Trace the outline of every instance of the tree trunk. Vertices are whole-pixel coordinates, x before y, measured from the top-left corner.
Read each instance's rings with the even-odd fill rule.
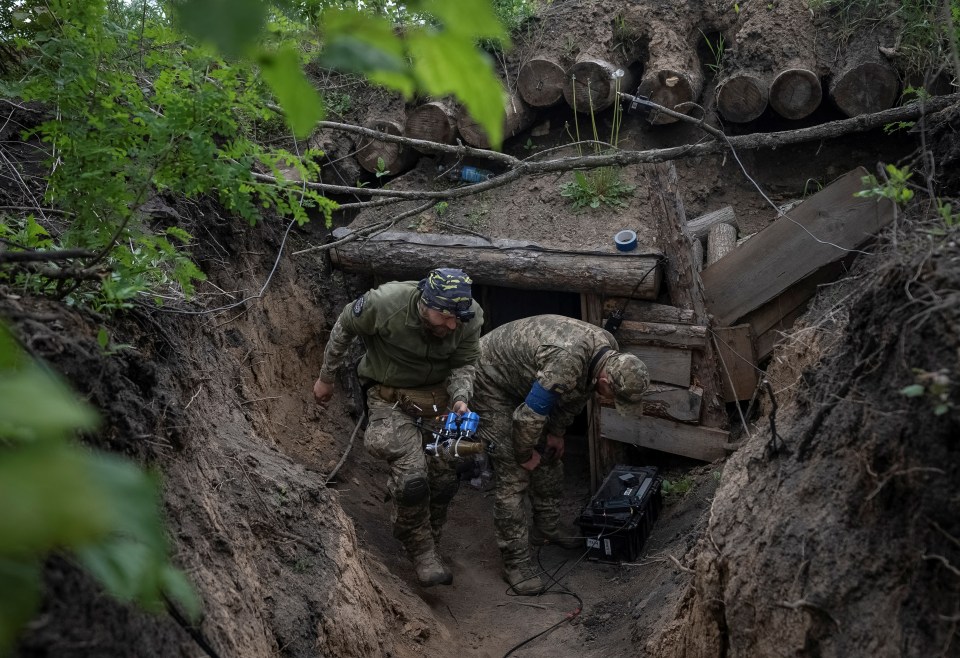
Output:
[[[472,236],[385,232],[369,240],[344,243],[330,251],[331,263],[348,271],[374,273],[397,279],[420,279],[432,268],[440,266],[462,267],[476,283],[519,288],[600,294],[641,299],[655,299],[659,293],[660,273],[656,257],[601,252],[590,254],[544,251],[512,241],[490,241]],[[333,237],[340,239],[350,234],[349,229],[336,229]],[[655,253],[654,249],[645,249],[645,253]],[[653,277],[644,275],[652,269]]]
[[[682,107],[684,103],[696,102],[701,94],[703,83],[700,63],[695,46],[666,24],[657,24],[656,30],[650,33],[652,37],[649,44],[650,57],[647,63],[639,88],[639,94],[647,97],[655,103],[685,114],[692,108]],[[677,122],[676,118],[663,115],[653,117],[652,124],[667,124]]]
[[[503,128],[503,139],[505,140],[515,136],[532,124],[536,117],[535,112],[516,94],[510,94],[505,104],[505,114]],[[485,130],[473,120],[465,109],[460,114],[456,124],[464,141],[474,147],[488,149],[491,145]]]
[[[617,65],[605,60],[593,57],[584,57],[571,67],[566,76],[563,88],[563,95],[568,104],[578,112],[585,113],[602,111],[613,105],[617,100],[617,91],[631,92],[633,87],[633,77],[625,65]]]
[[[456,108],[452,102],[443,100],[429,102],[414,108],[407,112],[405,127],[405,136],[412,139],[420,139],[442,144],[453,144],[456,136]]]
[[[410,147],[401,144],[384,142],[374,139],[364,137],[361,141],[358,149],[357,160],[365,170],[372,173],[387,172],[391,175],[397,175],[410,169],[416,162],[418,155],[416,151]],[[403,136],[403,130],[398,122],[381,119],[364,122],[363,126],[390,135]]]
[[[736,227],[722,223],[717,223],[710,228],[708,236],[707,244],[706,265],[709,266],[716,262],[732,250],[736,248],[737,232]]]
[[[539,56],[531,59],[521,67],[518,78],[517,87],[519,93],[523,100],[534,108],[549,107],[559,102],[563,96],[563,90],[566,79],[565,70],[553,58],[546,56]]]
[[[749,122],[761,116],[768,106],[768,89],[770,85],[769,76],[762,73],[746,71],[741,71],[728,76],[718,84],[716,95],[718,110],[727,121],[738,123],[744,123]]]
[[[897,98],[899,90],[899,79],[896,71],[879,52],[876,37],[870,36],[850,44],[829,85],[829,95],[840,110],[850,117],[877,112],[892,107]]]

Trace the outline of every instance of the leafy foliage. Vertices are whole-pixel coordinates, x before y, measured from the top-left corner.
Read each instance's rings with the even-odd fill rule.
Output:
[[[179,603],[194,618],[199,612],[199,600],[183,574],[170,565],[166,538],[159,508],[158,481],[126,460],[85,450],[69,441],[70,435],[79,430],[93,430],[97,421],[96,413],[75,398],[60,380],[21,352],[6,329],[0,324],[0,498],[4,503],[0,508],[0,654],[9,649],[21,628],[35,612],[40,600],[40,575],[43,559],[53,551],[72,550],[82,565],[99,580],[107,591],[122,600],[135,601],[152,610],[163,610],[165,594]]]
[[[861,197],[881,197],[890,199],[901,206],[906,205],[914,196],[913,190],[909,188],[908,182],[912,175],[908,167],[900,168],[888,163],[885,168],[888,178],[884,183],[880,183],[875,175],[864,176],[861,183],[867,188],[858,192],[854,196]]]

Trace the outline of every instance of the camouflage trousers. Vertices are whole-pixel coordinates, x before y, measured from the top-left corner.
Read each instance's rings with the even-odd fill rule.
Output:
[[[455,465],[442,459],[429,457],[424,453],[423,445],[430,440],[430,434],[416,425],[416,419],[398,409],[371,390],[367,394],[369,421],[364,437],[364,446],[368,453],[377,458],[387,461],[390,467],[387,489],[393,504],[391,515],[394,536],[401,541],[411,557],[432,550],[439,541],[442,529],[447,517],[447,509],[459,486]]]
[[[515,565],[530,558],[529,529],[524,500],[529,497],[533,518],[533,525],[549,534],[556,530],[559,520],[563,481],[563,466],[561,460],[554,460],[548,464],[543,462],[531,473],[517,463],[512,440],[512,416],[514,408],[502,406],[483,410],[477,409],[481,417],[478,436],[496,446],[491,454],[496,477],[494,491],[494,520],[498,546],[505,565]]]

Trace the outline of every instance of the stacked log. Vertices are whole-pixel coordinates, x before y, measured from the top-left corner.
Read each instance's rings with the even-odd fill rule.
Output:
[[[381,141],[374,138],[364,137],[358,146],[357,159],[362,168],[371,173],[389,172],[390,175],[396,175],[411,169],[418,159],[418,153],[410,147],[397,143]],[[362,126],[388,135],[403,136],[403,128],[398,122],[386,119],[374,119],[364,123]]]
[[[434,100],[413,108],[407,112],[404,130],[406,136],[412,139],[417,139],[429,141],[441,144],[453,144],[456,137],[457,112],[455,104],[448,100]]]
[[[545,108],[557,104],[563,97],[563,91],[566,80],[565,70],[555,58],[545,55],[530,58],[520,69],[517,84],[518,93],[527,104],[535,108]]]
[[[536,118],[535,112],[515,93],[507,94],[505,105],[505,113],[503,127],[503,140],[515,136],[530,126]],[[490,148],[491,144],[485,130],[464,109],[460,114],[457,120],[457,127],[463,140],[472,146],[486,149]]]
[[[355,142],[351,135],[337,131],[325,130],[317,133],[309,139],[309,148],[321,150],[324,154],[316,161],[321,167],[321,180],[328,183],[351,186],[356,184],[364,175],[358,161],[353,155],[355,148]]]
[[[579,59],[566,74],[563,90],[563,95],[568,104],[575,110],[582,113],[599,112],[608,108],[618,100],[617,91],[632,93],[634,82],[632,75],[625,64],[614,64],[607,60],[592,56],[586,56]]]
[[[717,109],[726,120],[743,123],[757,119],[768,106],[785,118],[796,120],[808,116],[821,104],[822,90],[815,63],[815,29],[812,16],[802,0],[785,0],[779,3],[747,5],[740,14],[741,26],[726,51],[724,67],[729,71],[717,86]]]
[[[899,90],[899,79],[896,70],[880,52],[876,38],[871,36],[864,36],[850,43],[835,70],[828,88],[830,97],[839,109],[850,117],[876,112],[892,107],[897,98]]]
[[[649,44],[649,56],[639,88],[639,94],[646,96],[655,103],[682,113],[687,113],[693,108],[685,107],[685,103],[694,103],[699,99],[703,86],[703,79],[700,62],[696,52],[695,45],[670,26],[666,24],[654,23]],[[653,124],[667,124],[677,122],[676,118],[659,114],[652,119]]]

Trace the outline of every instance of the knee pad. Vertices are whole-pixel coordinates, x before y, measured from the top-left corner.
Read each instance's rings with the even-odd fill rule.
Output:
[[[455,479],[445,483],[431,494],[431,502],[445,504],[451,501],[459,489],[460,485],[460,481]]]
[[[402,505],[415,505],[424,501],[429,497],[430,493],[428,482],[425,476],[419,474],[415,474],[404,478],[397,490],[396,497],[398,503]]]

